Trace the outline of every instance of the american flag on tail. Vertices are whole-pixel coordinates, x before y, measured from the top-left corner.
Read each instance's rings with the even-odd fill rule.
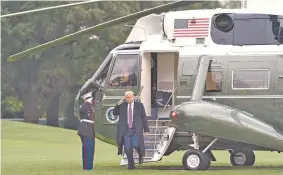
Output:
[[[207,37],[209,32],[209,18],[195,18],[191,19],[175,19],[174,22],[174,27],[173,36],[174,38],[185,37]]]

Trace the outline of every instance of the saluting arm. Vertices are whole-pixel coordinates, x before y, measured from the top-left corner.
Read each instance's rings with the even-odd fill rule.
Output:
[[[119,115],[120,109],[120,105],[117,104],[114,108],[113,111],[113,115],[115,116]]]
[[[144,105],[141,103],[142,111],[142,118],[143,124],[144,132],[149,132],[149,129],[147,120],[146,116],[147,118],[145,111]]]

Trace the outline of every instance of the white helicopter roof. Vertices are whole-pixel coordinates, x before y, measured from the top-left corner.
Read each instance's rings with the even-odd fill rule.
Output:
[[[162,22],[164,15],[164,13],[163,13],[159,15],[155,14],[151,14],[147,16],[143,17],[138,20],[134,26],[130,26],[133,27],[133,28],[128,37],[126,41],[126,43],[128,42],[145,41],[149,39],[153,39],[162,40],[163,31],[162,28]]]
[[[175,11],[159,14],[161,15],[153,14],[149,15],[139,19],[136,23],[128,37],[126,42],[147,41],[157,41],[155,40],[161,41],[168,40],[172,42],[174,46],[195,45],[199,42],[206,44],[214,44],[209,35],[210,27],[210,21],[213,15],[221,13],[241,13],[250,14],[255,13],[262,14],[283,15],[283,11],[266,9],[223,9],[217,8],[219,9],[207,9],[191,10]],[[182,20],[195,19],[205,20],[205,22],[208,26],[207,31],[208,29],[208,34],[204,35],[198,34],[189,38],[183,38],[174,36],[174,23],[176,19]],[[200,37],[205,41],[198,41],[197,38]],[[178,25],[183,25],[184,22],[180,21]],[[173,43],[171,40],[175,40]]]

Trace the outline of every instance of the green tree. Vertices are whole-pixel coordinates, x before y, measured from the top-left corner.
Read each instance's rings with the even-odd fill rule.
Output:
[[[224,8],[234,9],[238,9],[241,8],[242,1],[237,0],[239,1],[234,1],[230,0],[232,1],[225,1],[224,4]]]
[[[58,46],[43,52],[30,55],[28,59],[21,60],[13,63],[2,62],[2,74],[5,80],[4,82],[10,85],[18,96],[23,102],[24,117],[25,121],[37,123],[39,118],[45,111],[54,98],[75,81],[80,81],[80,75],[86,69],[81,65],[91,56],[96,57],[95,53],[91,55],[86,54],[92,51],[84,52],[86,46],[96,48],[101,51],[96,45],[101,47],[103,44],[96,41],[85,40],[81,45],[74,42],[62,46]],[[77,11],[72,11],[65,9],[57,12],[49,12],[37,15],[29,15],[21,17],[11,18],[2,20],[2,38],[5,44],[2,49],[3,59],[14,53],[34,46],[73,32],[80,30],[81,26],[81,21],[73,21],[72,17]],[[11,11],[21,11],[43,7],[43,6],[58,5],[58,2],[27,2],[23,3],[19,6],[14,6],[14,3],[8,2],[4,2],[2,6],[3,11],[7,13]],[[86,64],[90,67],[97,67],[93,61]],[[80,60],[80,65],[76,63]],[[74,50],[78,51],[73,54]]]
[[[53,102],[58,101],[58,95],[71,89],[79,84],[83,84],[93,74],[107,54],[112,48],[124,42],[128,34],[131,29],[121,25],[99,31],[92,36],[84,36],[68,43],[59,45],[41,52],[33,54],[22,60],[16,62],[10,63],[5,62],[8,56],[21,51],[63,36],[100,23],[109,20],[135,12],[147,7],[149,2],[116,2],[98,2],[88,5],[62,9],[55,11],[42,13],[34,15],[33,14],[10,18],[6,18],[2,19],[2,32],[1,30],[3,44],[2,51],[2,69],[2,76],[4,80],[5,87],[12,87],[12,91],[16,94],[19,99],[23,101],[24,119],[27,122],[37,123],[39,118],[47,109],[57,111],[58,105],[49,106]],[[12,13],[22,11],[63,4],[63,2],[31,2],[3,2],[1,8],[3,14]],[[155,5],[165,3],[163,2],[151,2]],[[56,119],[51,121],[56,125]],[[54,113],[51,116],[57,117]]]

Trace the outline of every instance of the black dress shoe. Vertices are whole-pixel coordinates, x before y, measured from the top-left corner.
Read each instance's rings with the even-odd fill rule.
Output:
[[[141,155],[139,155],[139,164],[142,164],[143,162],[143,156]]]

